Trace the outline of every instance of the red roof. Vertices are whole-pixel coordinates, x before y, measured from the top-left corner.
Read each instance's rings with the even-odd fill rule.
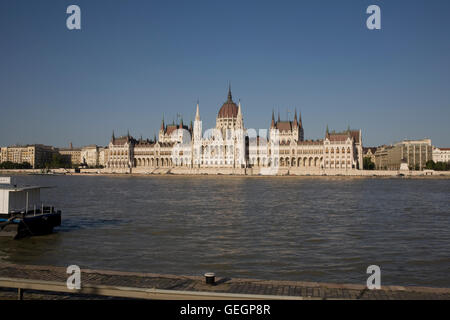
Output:
[[[358,130],[352,130],[351,129],[350,134],[354,139],[355,142],[357,143],[361,142],[359,140],[360,136],[359,133],[361,132]]]
[[[175,125],[167,125],[166,129],[166,133],[169,135],[176,130],[177,130],[177,126]]]
[[[340,134],[332,133],[330,133],[329,136],[329,140],[332,141],[346,141],[349,137],[349,135],[347,134],[338,133]]]
[[[224,103],[220,109],[218,115],[219,118],[236,118],[238,113],[238,108],[236,104],[232,101],[228,101]]]
[[[331,132],[333,133],[328,133],[328,137],[330,141],[346,141],[349,137],[354,139],[355,143],[360,143],[360,139],[359,130],[349,130],[351,131],[346,131],[337,133]]]
[[[297,145],[323,145],[323,140],[307,140],[303,141],[299,141],[298,140]]]
[[[290,121],[280,121],[276,123],[275,127],[280,131],[291,131],[292,128],[291,123]]]

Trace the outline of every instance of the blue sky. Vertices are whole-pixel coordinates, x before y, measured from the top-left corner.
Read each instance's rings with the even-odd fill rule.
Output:
[[[362,128],[364,145],[371,146],[390,143],[406,138],[431,138],[435,146],[450,147],[450,25],[449,20],[450,0],[415,1],[411,0],[381,1],[350,0],[334,1],[274,1],[234,0],[152,1],[49,0],[41,1],[1,0],[0,5],[0,145],[36,143],[65,146],[71,141],[76,146],[91,144],[107,145],[113,129],[117,135],[126,133],[128,128],[132,135],[152,138],[159,129],[162,117],[171,122],[180,113],[186,123],[195,117],[195,102],[200,99],[200,110],[204,129],[214,126],[218,110],[226,99],[228,82],[231,81],[234,100],[241,99],[245,126],[249,128],[268,128],[273,108],[283,118],[292,117],[295,108],[302,113],[306,139],[323,138],[327,123],[330,129]],[[380,5],[382,15],[382,30],[372,32],[366,28],[366,8],[371,4]],[[69,31],[66,27],[66,7],[72,4],[81,6],[81,31]]]

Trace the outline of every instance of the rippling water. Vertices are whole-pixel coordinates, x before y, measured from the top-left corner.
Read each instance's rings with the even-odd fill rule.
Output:
[[[58,187],[42,191],[42,199],[63,210],[63,224],[55,234],[18,240],[0,239],[0,260],[13,263],[54,265],[65,266],[77,263],[80,267],[188,275],[197,275],[209,271],[216,272],[217,276],[351,283],[365,284],[367,277],[366,268],[373,263],[381,267],[382,284],[413,285],[450,287],[450,179],[411,179],[351,178],[247,177],[206,176],[190,177],[168,176],[137,177],[81,176],[17,176],[18,183],[49,185]]]

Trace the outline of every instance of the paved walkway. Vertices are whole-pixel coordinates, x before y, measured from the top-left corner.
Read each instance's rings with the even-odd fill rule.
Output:
[[[82,269],[81,285],[101,285],[140,288],[148,288],[168,290],[203,292],[264,295],[286,297],[301,297],[307,299],[389,299],[441,299],[450,300],[450,288],[432,288],[418,287],[384,286],[379,290],[368,290],[364,285],[287,281],[273,281],[267,280],[245,279],[216,278],[216,286],[206,285],[203,277],[165,275],[159,274],[94,270]],[[43,266],[17,265],[0,263],[0,278],[11,278],[60,282],[65,283],[69,275],[66,272],[66,268],[61,267]],[[7,290],[2,290],[0,294],[0,299],[7,298]]]

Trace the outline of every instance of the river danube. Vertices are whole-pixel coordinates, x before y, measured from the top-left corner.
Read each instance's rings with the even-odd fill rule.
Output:
[[[215,272],[217,276],[249,278],[366,284],[368,265],[380,265],[382,284],[450,287],[450,179],[286,177],[167,176],[15,176],[19,184],[54,186],[56,188],[42,190],[42,200],[47,204],[53,204],[63,212],[62,224],[54,234],[17,240],[0,238],[0,262],[65,266],[76,264],[83,268],[189,275],[200,275],[206,272]]]

